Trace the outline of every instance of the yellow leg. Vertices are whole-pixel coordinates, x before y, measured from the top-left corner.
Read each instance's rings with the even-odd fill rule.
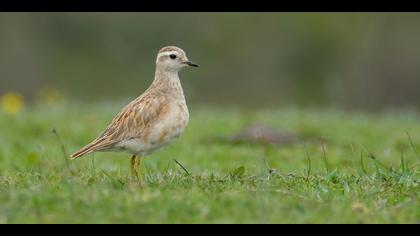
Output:
[[[131,172],[132,176],[137,178],[139,177],[140,161],[140,156],[134,155],[133,155],[131,159]]]

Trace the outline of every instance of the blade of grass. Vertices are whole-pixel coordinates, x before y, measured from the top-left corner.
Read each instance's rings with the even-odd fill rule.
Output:
[[[405,172],[407,168],[405,167],[407,167],[404,159],[404,154],[405,153],[401,152],[401,168],[403,172]]]
[[[92,157],[92,163],[91,161],[93,172],[94,178],[96,178],[96,174],[95,161],[95,157],[93,152]]]
[[[188,176],[192,176],[190,174],[184,166],[176,160],[173,161],[175,161],[177,165],[179,165]]]
[[[361,169],[363,174],[367,175],[367,172],[365,168],[363,157],[363,152],[361,152],[360,161]]]
[[[306,180],[308,180],[311,173],[311,167],[312,169],[311,164],[311,159],[309,154],[307,150],[305,149],[306,156],[308,161],[308,168],[306,174]]]
[[[324,142],[322,142],[322,148],[324,160],[325,167],[326,169],[326,173],[329,174],[329,166],[327,160],[326,151],[325,149]]]
[[[69,162],[67,152],[65,147],[60,138],[59,133],[58,135],[58,130],[55,128],[53,128],[52,133],[54,134],[58,141],[61,148],[64,159],[67,167],[69,167]]]
[[[407,130],[406,133],[408,137],[410,144],[410,145],[414,152],[418,160],[420,160],[420,156],[417,151],[415,147],[414,143],[409,133],[408,132]]]
[[[377,167],[379,166],[388,171],[389,172],[391,172],[391,168],[387,166],[378,160],[377,159],[374,155],[373,153],[369,153],[368,157],[374,161]]]

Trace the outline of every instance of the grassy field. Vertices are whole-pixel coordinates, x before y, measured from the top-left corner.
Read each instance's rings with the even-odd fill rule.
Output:
[[[172,145],[142,160],[144,177],[140,180],[131,180],[129,169],[129,155],[121,153],[99,153],[73,161],[66,160],[63,152],[70,154],[98,135],[122,105],[121,103],[90,106],[67,105],[50,107],[38,105],[12,116],[0,112],[0,223],[420,223],[419,187],[420,114],[409,111],[386,112],[379,114],[352,113],[329,109],[301,109],[287,107],[277,110],[248,111],[235,109],[191,108],[191,122],[184,135]],[[229,135],[255,122],[267,124],[284,131],[291,132],[308,141],[283,147],[272,147],[218,142],[216,138]],[[173,161],[178,160],[188,171],[189,175]],[[310,140],[325,140],[323,145]],[[56,128],[59,138],[51,131]]]

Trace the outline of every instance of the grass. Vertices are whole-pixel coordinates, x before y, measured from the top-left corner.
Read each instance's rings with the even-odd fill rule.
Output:
[[[331,109],[301,109],[289,107],[278,110],[247,111],[235,109],[191,108],[191,123],[182,137],[172,145],[142,160],[143,179],[138,181],[129,178],[129,155],[121,153],[99,153],[69,162],[63,153],[69,154],[82,146],[99,134],[122,104],[73,105],[50,107],[37,105],[13,116],[0,113],[0,223],[420,223],[419,187],[420,114],[410,111],[398,111],[375,114],[342,111]],[[243,144],[237,145],[212,141],[218,137],[231,134],[255,122],[264,123],[285,131],[292,132],[307,140],[324,140],[322,144],[312,141],[278,148]]]

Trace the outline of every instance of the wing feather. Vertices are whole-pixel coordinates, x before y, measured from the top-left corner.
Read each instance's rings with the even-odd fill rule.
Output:
[[[152,93],[145,93],[125,106],[113,119],[106,129],[94,140],[83,148],[71,155],[71,159],[75,159],[92,152],[113,149],[117,143],[134,138],[141,138],[143,134],[147,135],[147,130],[158,118],[160,113],[162,112],[165,96],[158,96]]]

